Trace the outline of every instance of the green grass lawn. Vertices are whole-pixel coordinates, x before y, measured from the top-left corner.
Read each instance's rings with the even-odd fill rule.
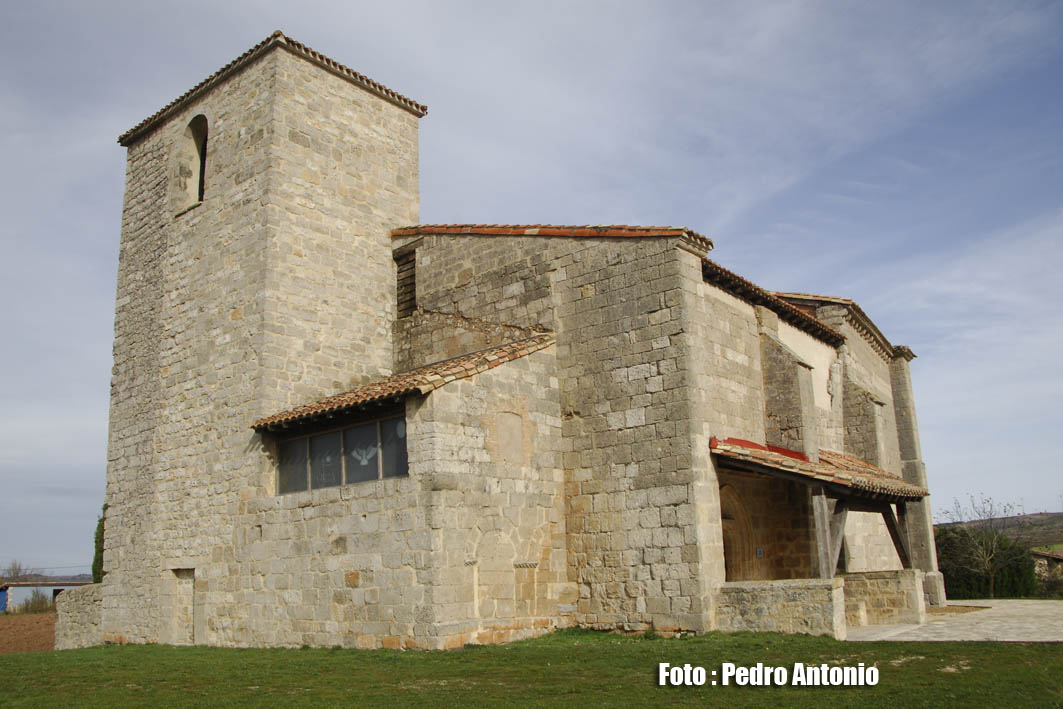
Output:
[[[153,706],[207,704],[211,706],[274,705],[306,706],[367,704],[400,706],[570,704],[590,706],[664,704],[751,706],[1063,706],[1063,644],[943,643],[844,643],[825,638],[751,633],[678,639],[647,639],[580,631],[565,631],[542,638],[504,646],[471,648],[449,652],[415,652],[312,649],[245,650],[154,646],[115,646],[73,651],[0,655],[0,704],[7,706]],[[877,666],[880,676],[877,687],[818,687],[656,686],[659,663],[702,665],[709,673],[727,662],[749,667],[761,663],[792,668],[794,663]]]

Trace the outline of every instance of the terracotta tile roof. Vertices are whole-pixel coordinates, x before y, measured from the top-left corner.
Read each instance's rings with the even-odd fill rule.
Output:
[[[891,473],[855,457],[829,450],[819,450],[819,463],[810,461],[804,453],[774,446],[767,446],[740,439],[730,438],[721,441],[714,437],[709,441],[712,452],[720,456],[769,468],[812,481],[817,481],[859,496],[884,497],[899,499],[919,499],[929,494],[926,489],[911,484]]]
[[[704,259],[702,271],[704,279],[741,299],[756,305],[760,305],[774,312],[783,320],[803,331],[835,347],[839,346],[845,342],[845,336],[814,317],[804,312],[772,293],[756,285],[735,273],[708,259]]]
[[[477,224],[435,224],[433,225],[417,225],[398,228],[391,232],[393,238],[426,235],[527,236],[589,237],[606,238],[673,237],[684,237],[692,241],[707,252],[713,248],[713,242],[708,238],[685,227],[655,226],[609,225],[549,225],[545,224],[523,225]]]
[[[128,146],[152,129],[158,123],[181,110],[190,102],[221,81],[278,46],[315,63],[420,117],[426,115],[427,107],[412,100],[308,47],[277,30],[264,40],[260,42],[180,96],[118,137],[118,144]]]
[[[469,377],[500,365],[546,348],[555,342],[553,333],[545,333],[431,364],[389,377],[300,407],[259,419],[251,427],[260,431],[306,421],[321,415],[341,413],[367,403],[400,398],[415,392],[424,395],[453,381]]]

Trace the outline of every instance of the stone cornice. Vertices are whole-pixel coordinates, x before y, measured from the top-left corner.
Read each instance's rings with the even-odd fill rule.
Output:
[[[844,308],[846,321],[871,347],[884,361],[888,362],[898,355],[896,349],[855,301],[847,298],[800,293],[776,292],[776,296],[790,304],[810,305],[814,307],[830,305],[840,306]],[[910,349],[904,348],[910,354]]]
[[[702,262],[702,273],[704,280],[749,303],[763,306],[775,313],[785,322],[834,347],[838,347],[845,342],[845,336],[824,323],[802,311],[790,303],[733,272],[706,258]]]

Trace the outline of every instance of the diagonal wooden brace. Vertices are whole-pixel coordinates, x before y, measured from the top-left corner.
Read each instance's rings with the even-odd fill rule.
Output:
[[[848,509],[848,502],[844,499],[838,499],[835,506],[831,520],[830,529],[831,553],[830,558],[832,563],[831,567],[832,571],[837,569],[838,564],[844,538],[844,532]]]
[[[887,504],[883,508],[881,513],[885,522],[901,562],[903,568],[907,569],[912,568],[911,559],[911,554],[906,532],[906,524],[903,528],[894,513],[893,508]],[[902,518],[905,518],[906,510],[903,503],[898,503],[898,509],[900,510]]]

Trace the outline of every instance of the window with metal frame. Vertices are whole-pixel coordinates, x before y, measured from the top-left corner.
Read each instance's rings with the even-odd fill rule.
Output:
[[[344,427],[280,441],[278,445],[278,468],[277,491],[281,494],[394,477],[406,476],[408,472],[405,417],[401,415],[350,424]]]

